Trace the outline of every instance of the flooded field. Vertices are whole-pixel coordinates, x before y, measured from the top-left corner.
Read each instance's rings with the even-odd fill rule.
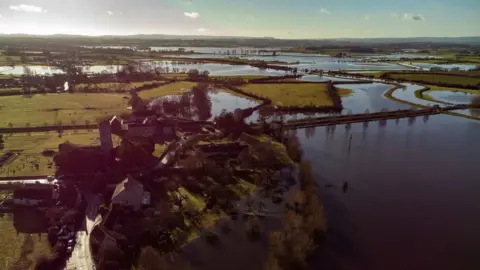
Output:
[[[447,70],[463,70],[465,71],[474,69],[478,66],[474,64],[438,64],[422,63],[418,63],[412,62],[411,64],[415,66],[427,69],[434,68],[439,68]]]
[[[436,91],[435,89],[431,89],[431,90],[426,92],[429,96],[436,100],[448,103],[457,104],[465,104],[470,103],[475,95],[471,93],[456,91],[458,92],[452,91]]]

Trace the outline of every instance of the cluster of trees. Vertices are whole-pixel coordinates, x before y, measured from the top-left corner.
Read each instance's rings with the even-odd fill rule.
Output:
[[[181,95],[175,95],[155,100],[153,104],[153,109],[161,113],[168,115],[179,116],[190,119],[194,119],[202,121],[209,120],[212,116],[211,112],[212,106],[211,98],[208,94],[210,85],[201,83],[192,88],[189,92],[184,93]]]
[[[201,72],[197,69],[190,69],[187,74],[189,79],[189,80],[198,81],[203,81],[208,80],[210,74],[208,70]]]
[[[48,239],[53,249],[52,255],[42,255],[38,257],[35,266],[35,270],[45,270],[60,269],[64,266],[68,256],[66,242],[58,240],[58,234],[61,229],[65,230],[69,229],[73,229],[73,234],[78,228],[83,217],[84,209],[84,204],[82,207],[69,209],[65,207],[53,207],[47,210],[45,214],[49,224],[48,233]]]
[[[308,259],[323,241],[325,236],[326,224],[324,216],[323,207],[318,196],[318,186],[314,178],[312,171],[311,166],[308,162],[301,161],[299,170],[300,190],[293,194],[292,199],[294,206],[294,210],[287,213],[285,218],[283,230],[276,232],[270,233],[268,259],[265,265],[265,269],[274,270],[303,269],[308,269]]]

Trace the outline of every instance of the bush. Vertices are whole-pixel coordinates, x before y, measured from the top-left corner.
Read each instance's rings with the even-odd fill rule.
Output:
[[[246,228],[247,238],[252,241],[256,241],[260,239],[262,235],[262,231],[260,226],[258,222],[255,220],[250,220],[247,224]]]
[[[218,221],[218,225],[223,234],[227,234],[232,230],[231,225],[231,221],[229,219],[223,218],[225,219],[221,219]]]
[[[156,250],[153,247],[149,246],[147,247],[142,249],[138,260],[137,267],[138,270],[158,270],[156,269],[166,270],[171,269],[169,265],[163,256]]]
[[[207,231],[204,233],[204,237],[207,243],[211,245],[215,245],[219,243],[220,239],[218,234],[212,231]]]

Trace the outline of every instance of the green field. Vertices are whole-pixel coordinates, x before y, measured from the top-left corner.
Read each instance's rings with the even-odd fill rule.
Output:
[[[19,87],[15,87],[17,88],[0,88],[0,92],[5,91],[5,92],[10,91],[22,91],[23,89]],[[31,90],[33,90],[32,88]]]
[[[395,79],[411,80],[422,81],[426,83],[447,83],[454,84],[473,85],[480,84],[480,77],[467,76],[463,76],[459,75],[458,76],[450,75],[433,74],[423,73],[399,73],[397,74],[388,74],[388,77]]]
[[[177,82],[152,89],[141,91],[139,95],[142,99],[149,100],[162,96],[180,94],[188,91],[197,84],[193,82],[180,81],[182,82]]]
[[[13,225],[13,217],[10,215],[3,215],[0,219],[0,269],[10,270],[11,269],[22,269],[26,270],[34,268],[36,258],[40,255],[49,255],[51,252],[51,248],[48,242],[46,233],[41,235],[36,234],[32,235],[22,234],[17,235],[17,231]],[[35,220],[30,221],[35,223]]]
[[[126,109],[129,97],[121,94],[83,94],[79,93],[71,94],[64,93],[60,94],[48,94],[44,95],[38,94],[30,96],[10,96],[0,97],[0,127],[23,127],[28,125],[33,126],[42,126],[46,123],[50,125],[61,123],[64,124],[83,124],[87,121],[93,124],[100,118],[122,113],[127,111]]]
[[[328,97],[326,89],[326,84],[322,83],[291,84],[287,83],[281,83],[279,84],[252,84],[241,87],[242,90],[264,97],[271,99],[273,103],[278,106],[329,106],[333,105],[332,100]],[[344,89],[339,89],[340,96],[346,96],[350,94],[352,90]]]
[[[22,176],[45,175],[54,173],[55,167],[48,168],[48,164],[53,160],[49,157],[44,157],[41,153],[45,150],[58,150],[58,145],[68,141],[75,144],[86,145],[100,145],[99,135],[97,130],[88,131],[86,130],[79,130],[77,131],[65,131],[61,136],[56,132],[33,133],[29,134],[24,133],[20,134],[12,134],[4,136],[5,144],[5,148],[0,152],[0,156],[10,150],[23,150],[22,154],[11,163],[0,168],[0,176]],[[120,141],[119,137],[113,136],[114,146],[119,145]],[[32,165],[35,161],[39,163],[39,171]]]
[[[75,86],[75,89],[79,91],[83,91],[85,89],[89,89],[96,88],[112,90],[128,90],[148,84],[157,83],[161,83],[165,81],[144,81],[142,82],[122,83],[107,83],[89,84],[91,85],[85,84],[79,84]]]

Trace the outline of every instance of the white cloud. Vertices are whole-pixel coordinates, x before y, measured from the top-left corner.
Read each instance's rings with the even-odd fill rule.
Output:
[[[414,14],[404,13],[402,19],[405,20],[409,20],[422,21],[426,19],[420,14]]]
[[[324,8],[321,8],[319,11],[320,13],[325,14],[330,14],[332,13],[328,10]]]
[[[184,15],[190,18],[195,19],[199,17],[200,15],[199,13],[195,12],[184,12]]]
[[[203,28],[199,28],[198,27],[197,32],[205,32],[209,30],[204,28]]]
[[[9,6],[10,10],[22,12],[35,13],[40,13],[45,12],[47,11],[42,8],[37,6],[22,4],[18,5],[13,5]]]
[[[363,16],[363,19],[367,21],[369,21],[371,17],[369,16],[371,15],[367,15]]]
[[[392,17],[397,18],[399,18],[399,15],[396,13],[392,13]]]
[[[107,11],[107,14],[109,15],[113,15],[115,14],[111,11]]]

